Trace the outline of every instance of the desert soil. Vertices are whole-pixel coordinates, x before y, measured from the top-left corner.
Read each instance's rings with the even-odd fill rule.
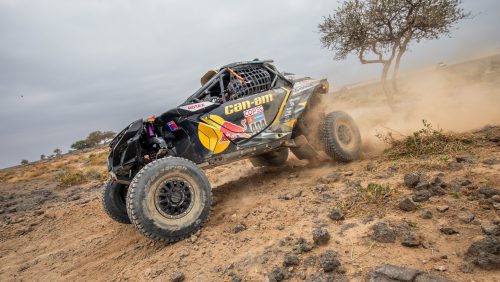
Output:
[[[338,262],[331,277],[342,281],[365,281],[372,271],[385,263],[412,268],[457,281],[500,281],[499,265],[484,268],[466,260],[466,253],[472,242],[491,236],[498,238],[499,211],[500,165],[500,128],[492,126],[472,133],[476,141],[469,151],[446,156],[440,155],[415,158],[389,159],[378,151],[371,154],[367,151],[360,160],[351,163],[321,162],[313,164],[291,157],[283,168],[255,168],[246,160],[206,170],[213,187],[214,201],[209,221],[198,233],[183,241],[167,245],[143,237],[133,226],[116,223],[109,218],[101,207],[100,192],[104,182],[100,178],[64,187],[55,176],[59,170],[83,168],[96,155],[106,156],[104,149],[63,156],[56,159],[1,171],[0,198],[0,281],[148,281],[169,281],[174,273],[182,272],[186,281],[265,281],[282,278],[292,281],[322,281],[325,270],[324,257],[332,250]],[[415,204],[414,210],[405,211],[400,208],[400,201],[417,193],[404,182],[409,173],[421,173],[428,182],[434,182],[437,175],[443,183],[443,192]],[[379,227],[387,228],[383,234],[374,234]],[[338,207],[342,215],[331,211]],[[105,171],[103,163],[95,166]],[[376,193],[380,187],[382,196]]]

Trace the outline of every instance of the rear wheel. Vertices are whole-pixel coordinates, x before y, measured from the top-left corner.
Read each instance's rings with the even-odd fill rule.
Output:
[[[281,166],[285,164],[288,158],[289,151],[288,148],[284,147],[274,151],[263,154],[253,157],[250,158],[251,163],[256,167],[269,166]]]
[[[110,218],[120,223],[127,224],[131,223],[127,213],[126,204],[127,186],[123,185],[111,180],[109,180],[102,192],[102,204],[104,209]]]
[[[327,114],[320,127],[320,138],[325,152],[334,159],[345,162],[348,162],[359,158],[361,151],[361,138],[359,130],[353,119],[347,114],[341,111],[338,111]]]
[[[134,178],[130,186],[127,196],[127,211],[132,222],[140,232],[152,239],[167,242],[174,242],[185,238],[200,229],[202,225],[207,221],[211,205],[212,197],[211,187],[207,177],[201,169],[189,160],[180,158],[169,157],[154,161],[145,166]]]

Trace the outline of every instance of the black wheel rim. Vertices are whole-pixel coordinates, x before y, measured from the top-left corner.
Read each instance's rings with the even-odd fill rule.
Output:
[[[352,138],[352,134],[350,128],[345,125],[341,124],[343,125],[339,125],[337,129],[338,137],[341,143],[345,145],[349,145],[351,142]]]
[[[185,216],[191,209],[193,205],[194,201],[194,195],[192,187],[189,182],[183,179],[177,178],[173,179],[169,179],[162,184],[157,190],[155,194],[155,204],[158,211],[164,216],[168,218],[179,218]]]

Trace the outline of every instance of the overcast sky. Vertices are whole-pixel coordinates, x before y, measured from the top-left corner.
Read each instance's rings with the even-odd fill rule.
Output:
[[[337,86],[378,77],[380,68],[363,66],[353,57],[341,62],[334,61],[331,54],[320,46],[316,25],[339,5],[339,1],[314,0],[194,1],[126,1],[57,0],[45,1],[0,0],[0,167],[15,165],[22,159],[37,160],[41,154],[52,154],[53,149],[60,148],[66,151],[74,140],[83,139],[92,130],[109,130],[118,131],[135,119],[161,113],[175,106],[199,87],[199,79],[207,70],[235,61],[255,59],[274,59],[280,70],[317,77],[327,77],[332,85]],[[450,38],[416,44],[403,59],[402,66],[407,70],[442,61],[451,62],[467,56],[480,55],[500,48],[500,0],[465,0],[463,6],[476,15],[474,19],[463,21]]]

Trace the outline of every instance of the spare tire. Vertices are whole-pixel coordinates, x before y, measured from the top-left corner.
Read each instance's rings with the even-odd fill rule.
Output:
[[[320,130],[320,139],[325,153],[334,159],[344,162],[348,162],[359,158],[361,151],[361,138],[359,130],[353,119],[346,113],[341,111],[335,111],[326,115],[325,120],[321,123]]]

